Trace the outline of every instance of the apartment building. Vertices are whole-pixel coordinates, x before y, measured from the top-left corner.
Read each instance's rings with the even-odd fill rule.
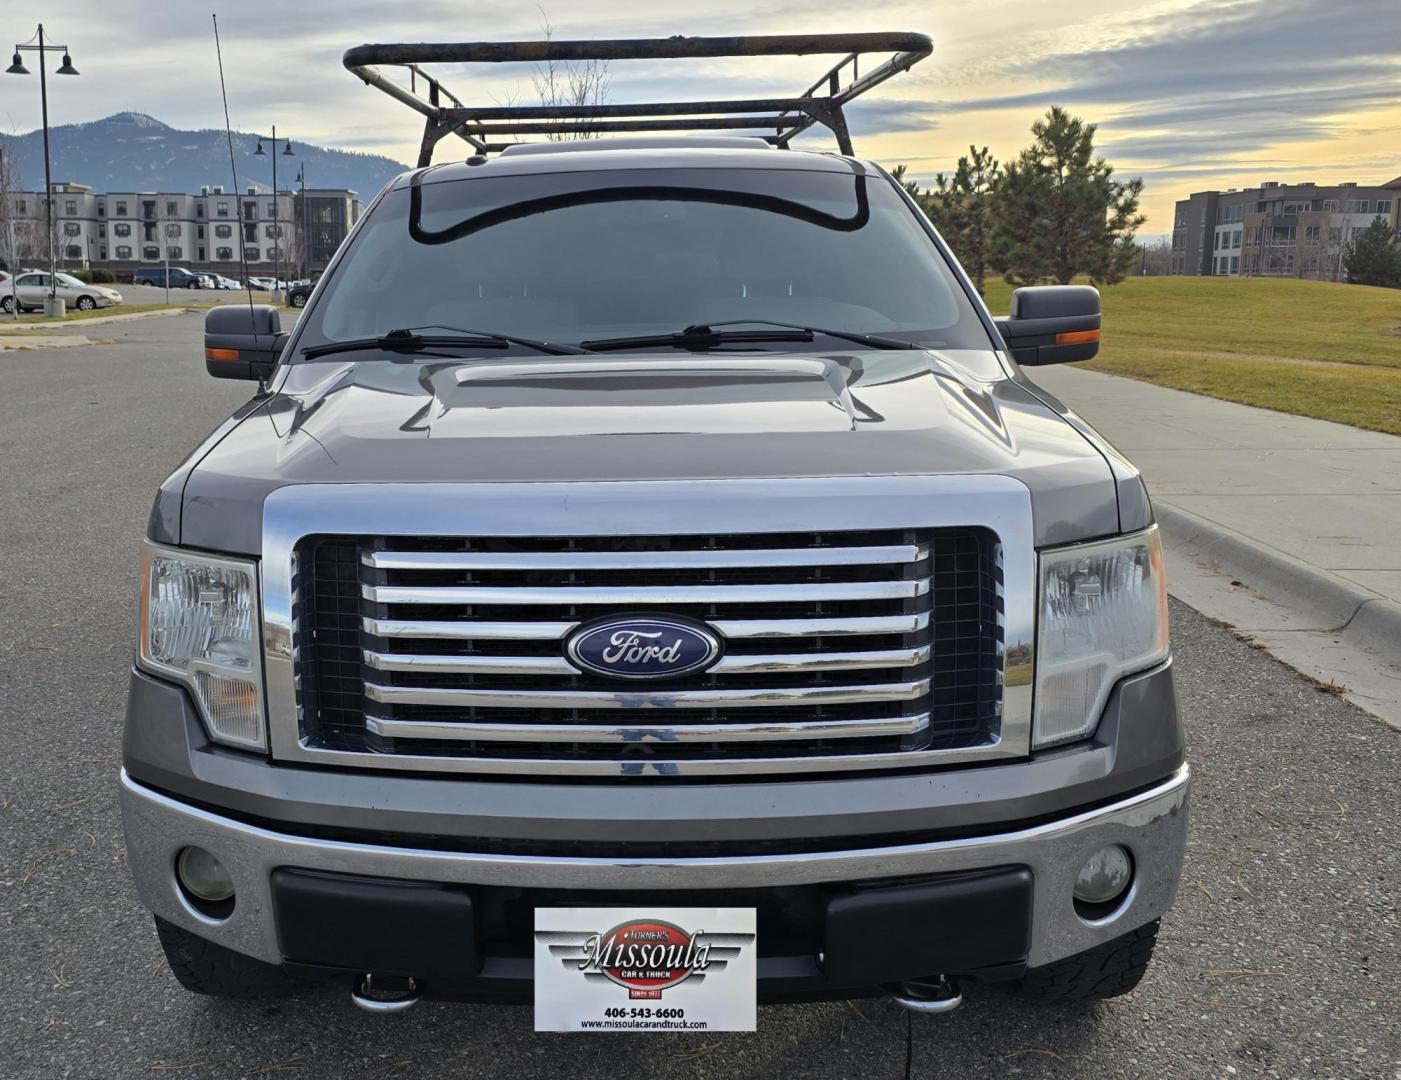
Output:
[[[358,194],[348,189],[311,189],[274,193],[250,186],[243,194],[227,193],[222,186],[203,187],[199,194],[148,192],[93,192],[89,185],[67,182],[52,185],[56,262],[63,268],[100,268],[129,273],[139,266],[168,263],[234,276],[240,275],[245,259],[250,273],[273,275],[280,266],[284,276],[298,276],[323,268],[360,215]],[[21,265],[45,262],[48,248],[44,241],[44,209],[42,192],[21,192],[10,195],[17,261]]]
[[[1356,232],[1368,228],[1378,216],[1389,222],[1394,234],[1398,235],[1398,211],[1401,207],[1401,177],[1386,184],[1365,187],[1353,182],[1323,187],[1310,182],[1285,184],[1269,181],[1256,188],[1200,192],[1176,203],[1172,248],[1171,273],[1184,275],[1301,277],[1322,280],[1340,280],[1344,250]]]

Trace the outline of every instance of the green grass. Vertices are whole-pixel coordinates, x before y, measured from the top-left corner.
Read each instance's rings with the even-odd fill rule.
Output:
[[[1134,278],[1102,290],[1104,336],[1099,356],[1084,367],[1241,403],[1401,435],[1401,290],[1296,280],[1158,277]],[[998,280],[988,284],[988,304],[996,315],[1007,311],[1011,288]]]

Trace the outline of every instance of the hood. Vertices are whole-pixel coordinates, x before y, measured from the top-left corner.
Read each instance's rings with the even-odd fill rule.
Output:
[[[426,360],[342,357],[291,366],[277,392],[228,432],[195,466],[185,486],[180,541],[190,545],[256,553],[260,545],[262,499],[274,489],[297,483],[348,483],[612,481],[918,474],[997,473],[1021,479],[1031,491],[1038,544],[1058,543],[1118,532],[1115,481],[1102,453],[1026,387],[1005,377],[993,353],[856,351],[813,356],[770,353],[619,355]]]

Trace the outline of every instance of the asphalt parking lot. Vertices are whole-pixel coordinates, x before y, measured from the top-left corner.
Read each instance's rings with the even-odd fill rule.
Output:
[[[167,975],[151,924],[127,879],[116,802],[120,726],[136,620],[138,545],[156,484],[249,390],[205,377],[195,314],[109,325],[110,346],[0,354],[0,731],[7,761],[0,777],[0,948],[5,994],[0,1010],[0,1078],[205,1077],[904,1077],[907,1015],[886,1000],[762,1009],[758,1034],[698,1037],[537,1036],[528,1010],[424,1004],[398,1017],[373,1017],[354,1008],[343,991],[313,990],[274,1004],[223,1003],[189,996]],[[1173,627],[1179,695],[1189,728],[1195,783],[1186,880],[1149,975],[1133,995],[1086,1009],[1031,1008],[984,991],[950,1017],[914,1017],[912,1076],[929,1078],[1401,1078],[1400,736],[1177,604]]]

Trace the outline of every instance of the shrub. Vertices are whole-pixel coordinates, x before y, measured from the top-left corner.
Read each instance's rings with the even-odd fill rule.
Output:
[[[73,271],[71,275],[88,284],[113,284],[117,283],[117,277],[112,271],[103,269],[84,269]]]

